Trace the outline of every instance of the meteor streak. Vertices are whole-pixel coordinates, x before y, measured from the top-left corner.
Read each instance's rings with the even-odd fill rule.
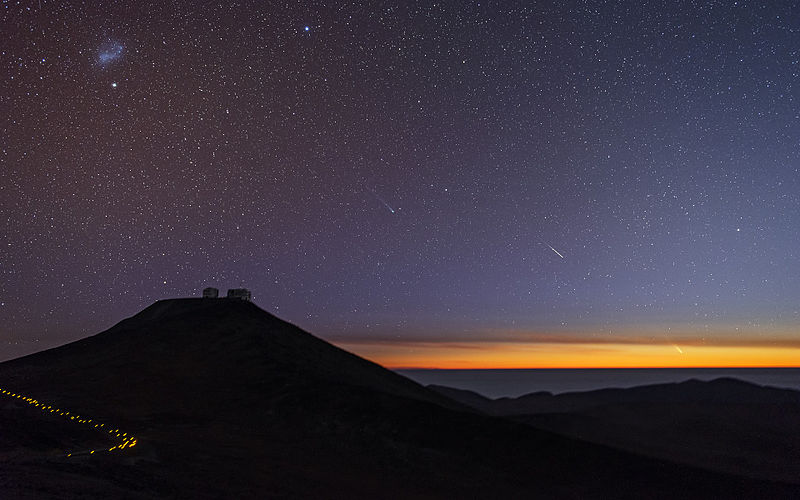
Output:
[[[564,259],[564,256],[554,248],[550,245],[545,243],[547,246],[561,258]]]

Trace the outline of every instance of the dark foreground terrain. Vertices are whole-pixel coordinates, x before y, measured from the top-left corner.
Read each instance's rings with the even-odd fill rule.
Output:
[[[0,388],[16,395],[0,394],[0,497],[5,498],[622,498],[785,498],[800,497],[800,485],[794,484],[790,463],[782,473],[750,473],[744,468],[711,467],[634,445],[610,438],[625,430],[614,428],[614,410],[595,416],[596,406],[559,410],[513,412],[513,419],[489,407],[480,408],[460,395],[431,390],[324,342],[246,302],[218,299],[163,300],[101,334],[55,349],[0,364]],[[671,423],[656,407],[639,418],[655,419],[649,430]],[[639,412],[622,408],[625,416]],[[702,425],[694,435],[703,436]]]
[[[433,390],[487,414],[505,416],[541,429],[650,456],[710,469],[755,478],[800,483],[800,392],[794,390],[765,387],[729,378],[722,378],[707,382],[691,380],[680,383],[662,384],[624,389],[609,389],[553,395],[549,393],[535,393],[515,398],[489,399],[472,392],[438,386],[429,386]]]

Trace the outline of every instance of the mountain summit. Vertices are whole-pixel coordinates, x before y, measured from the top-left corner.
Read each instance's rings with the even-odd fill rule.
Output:
[[[333,346],[245,301],[222,299],[177,299],[160,301],[100,334],[60,347],[0,364],[0,425],[11,430],[0,437],[0,492],[4,497],[279,498],[476,498],[641,497],[662,498],[752,495],[782,497],[800,494],[800,487],[704,471],[569,438],[504,419],[482,415],[375,364]]]
[[[86,394],[78,402],[70,395],[70,402],[101,412],[121,413],[127,417],[140,418],[172,408],[202,413],[209,407],[195,397],[205,393],[204,401],[214,400],[228,404],[241,403],[249,407],[264,403],[264,398],[280,393],[281,388],[324,385],[351,385],[457,408],[458,404],[378,365],[340,349],[266,312],[251,302],[225,299],[190,299],[161,300],[102,333],[67,345],[1,364],[0,375],[10,383],[18,381],[27,390],[58,401],[62,394]],[[241,400],[241,394],[259,395],[258,401]]]

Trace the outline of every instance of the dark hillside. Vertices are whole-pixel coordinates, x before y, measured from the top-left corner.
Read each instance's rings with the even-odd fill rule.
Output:
[[[800,391],[762,386],[730,378],[721,378],[706,382],[692,380],[676,383],[559,394],[534,393],[515,398],[489,399],[473,392],[438,386],[429,387],[443,395],[488,414],[507,416],[541,429],[642,454],[705,468],[759,478],[800,483]]]
[[[783,497],[800,494],[800,487],[715,473],[624,452],[478,413],[370,362],[336,348],[244,301],[184,299],[161,301],[98,335],[58,348],[0,364],[0,386],[38,402],[3,395],[0,417],[15,433],[0,440],[0,488],[6,497],[108,498],[125,496],[198,498],[243,497],[292,498],[586,498],[596,497],[707,498],[711,491],[724,498],[739,495]],[[116,428],[136,436],[134,448],[89,454],[89,450],[112,445],[89,433],[97,421]],[[72,412],[61,418],[36,403]],[[66,418],[76,414],[93,422],[79,424]],[[66,451],[80,451],[70,458]]]

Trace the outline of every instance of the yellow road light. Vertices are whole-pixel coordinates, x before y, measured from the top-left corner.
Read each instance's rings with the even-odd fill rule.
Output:
[[[11,392],[5,389],[0,389],[0,394],[4,394],[10,397],[21,399],[29,404],[51,413],[57,413],[62,416],[68,417],[72,421],[76,421],[80,423],[92,423],[94,419],[87,419],[83,418],[79,415],[71,415],[69,411],[63,410],[59,408],[55,408],[50,405],[45,405],[36,399],[19,394]],[[125,447],[132,447],[137,443],[133,436],[128,437],[128,433],[121,433],[119,429],[111,429],[108,434],[114,434],[119,438],[123,438],[123,443],[111,447],[106,451],[110,452],[116,449],[122,449]],[[104,423],[95,423],[93,428],[99,428],[106,427]],[[71,452],[66,454],[67,457],[71,457],[75,454]],[[95,452],[101,450],[91,450],[89,454],[95,454]]]

